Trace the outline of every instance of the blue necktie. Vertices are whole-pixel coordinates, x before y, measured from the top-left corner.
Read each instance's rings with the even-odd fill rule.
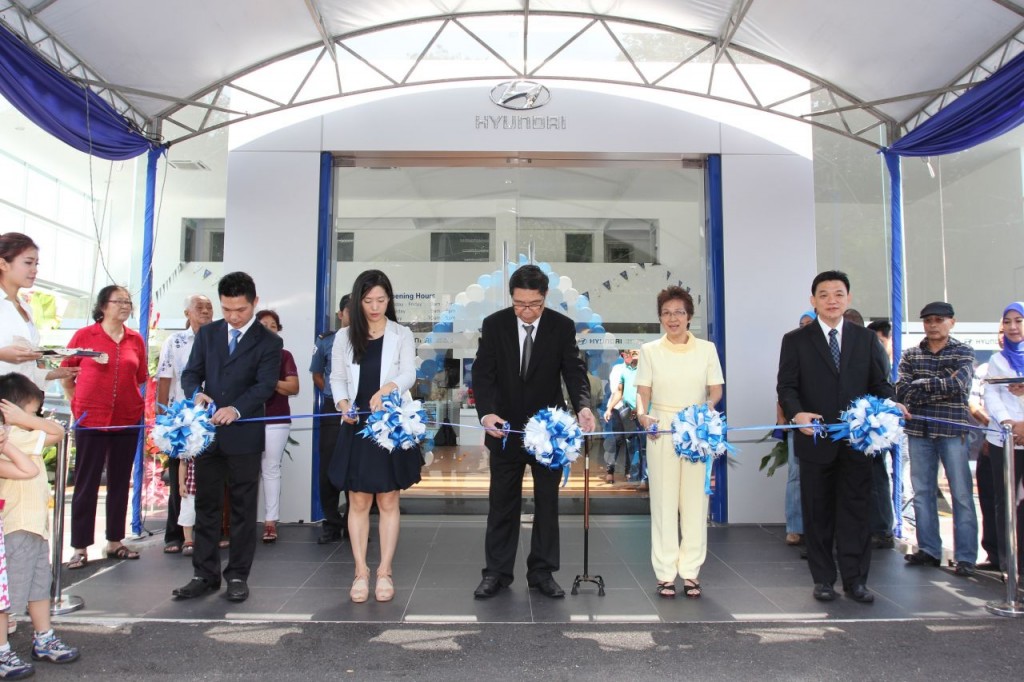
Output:
[[[838,332],[835,328],[829,331],[829,346],[836,369],[838,370],[840,366],[840,349],[837,338]]]
[[[239,338],[241,334],[241,330],[237,329],[232,329],[228,332],[230,337],[228,347],[229,355],[233,354],[237,346]]]

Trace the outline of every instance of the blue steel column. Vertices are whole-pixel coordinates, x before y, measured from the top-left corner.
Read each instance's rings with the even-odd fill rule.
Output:
[[[726,347],[724,273],[724,243],[721,155],[709,155],[707,159],[705,188],[707,276],[707,300],[708,338],[715,344],[724,373],[726,369]],[[721,457],[713,464],[716,483],[715,491],[710,501],[710,510],[713,522],[728,523],[728,496],[727,457]],[[724,411],[727,398],[727,389],[718,408]]]
[[[332,306],[331,296],[334,264],[332,259],[334,238],[332,202],[333,192],[333,155],[329,152],[322,152],[320,159],[320,178],[318,216],[318,232],[316,266],[315,331],[316,336],[330,331]],[[315,522],[324,518],[320,503],[319,478],[319,453],[320,419],[313,419],[313,426],[311,489],[311,521]],[[323,403],[323,394],[319,389],[315,389],[314,412],[320,413]]]

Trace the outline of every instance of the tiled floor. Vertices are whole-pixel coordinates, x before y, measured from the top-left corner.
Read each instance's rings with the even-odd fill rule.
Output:
[[[531,527],[525,521],[521,532],[518,577],[512,588],[489,600],[473,600],[472,592],[480,578],[485,520],[482,516],[405,516],[394,573],[397,594],[394,602],[353,604],[347,599],[353,568],[349,544],[316,545],[317,525],[282,526],[277,544],[259,545],[250,579],[251,597],[242,604],[229,603],[219,594],[182,602],[171,600],[171,589],[187,582],[192,574],[189,558],[161,553],[161,538],[145,543],[140,561],[117,562],[95,561],[83,573],[65,572],[65,593],[82,597],[86,606],[68,619],[214,619],[351,622],[663,622],[690,622],[950,618],[986,617],[985,602],[1004,598],[1004,588],[992,573],[959,579],[948,569],[908,568],[897,550],[875,551],[868,585],[878,596],[870,607],[843,598],[826,605],[812,600],[810,573],[796,548],[784,546],[781,526],[734,526],[709,528],[709,554],[701,575],[705,595],[699,600],[657,598],[652,589],[655,582],[649,563],[649,518],[641,516],[601,516],[591,518],[589,573],[603,576],[607,594],[601,598],[593,585],[584,584],[578,595],[554,601],[526,588],[524,574]],[[562,570],[555,576],[567,591],[583,568],[583,532],[581,516],[562,516]],[[371,568],[377,559],[377,542],[370,542]]]

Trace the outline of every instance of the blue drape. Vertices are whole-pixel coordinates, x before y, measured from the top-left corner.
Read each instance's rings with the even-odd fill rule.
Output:
[[[902,351],[902,329],[904,284],[902,179],[900,156],[936,156],[964,151],[1002,135],[1024,122],[1024,52],[1013,59],[986,80],[961,95],[958,99],[889,147],[882,150],[890,176],[892,237],[891,241],[892,317],[893,364],[891,377],[896,381],[898,364]],[[893,450],[893,501],[896,511],[902,507],[902,448]],[[902,516],[897,514],[896,535],[902,537]]]
[[[0,93],[18,110],[42,129],[78,150],[106,160],[123,160],[130,159],[158,146],[139,132],[104,99],[86,87],[78,85],[49,64],[6,28],[0,25]]]

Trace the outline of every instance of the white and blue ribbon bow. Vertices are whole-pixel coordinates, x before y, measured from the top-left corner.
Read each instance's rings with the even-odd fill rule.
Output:
[[[725,416],[704,403],[687,407],[678,412],[672,423],[672,438],[676,455],[694,463],[701,462],[705,463],[705,493],[711,495],[711,476],[714,459],[727,454],[735,452],[735,448],[726,441],[727,424]]]
[[[560,408],[544,408],[530,418],[524,428],[523,443],[525,449],[541,464],[553,470],[564,469],[563,484],[569,473],[569,465],[579,457],[583,441],[583,432],[572,415]]]
[[[204,408],[195,406],[194,396],[176,402],[169,406],[159,405],[165,411],[156,417],[151,433],[152,441],[159,449],[170,457],[182,460],[193,459],[205,451],[214,440],[216,428],[210,420],[216,409],[215,405],[211,403]]]
[[[427,417],[420,401],[411,399],[403,401],[398,392],[394,391],[382,398],[382,409],[372,412],[367,419],[366,425],[359,434],[374,441],[390,453],[397,447],[403,450],[410,450],[425,438]]]
[[[833,441],[848,439],[852,448],[867,455],[876,455],[889,450],[901,442],[905,423],[899,407],[891,399],[880,399],[872,395],[866,395],[854,400],[848,409],[840,415],[840,423],[828,425],[828,430]]]

